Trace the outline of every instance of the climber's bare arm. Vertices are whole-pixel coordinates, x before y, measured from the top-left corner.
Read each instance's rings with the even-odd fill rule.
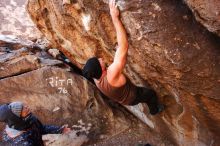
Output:
[[[124,27],[119,17],[119,10],[116,5],[115,0],[110,0],[109,3],[111,17],[116,31],[118,46],[115,54],[113,63],[108,67],[108,71],[107,78],[110,84],[115,85],[122,84],[124,83],[121,83],[126,81],[124,76],[122,73],[126,63],[127,54],[128,50],[128,44],[127,35]]]

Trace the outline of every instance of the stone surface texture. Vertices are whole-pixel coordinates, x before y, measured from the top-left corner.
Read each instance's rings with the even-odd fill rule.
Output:
[[[121,18],[129,36],[129,53],[127,61],[128,63],[125,72],[132,81],[136,84],[150,86],[156,90],[161,100],[166,106],[166,111],[155,117],[149,115],[145,104],[127,108],[131,111],[155,131],[163,135],[177,145],[214,145],[216,146],[220,144],[220,108],[220,90],[220,39],[211,33],[196,21],[191,11],[187,6],[185,2],[189,5],[193,12],[201,15],[200,19],[204,17],[205,20],[199,21],[211,31],[219,33],[219,15],[215,17],[211,17],[212,10],[218,12],[220,4],[217,0],[210,2],[203,0],[195,1],[157,0],[118,0],[118,4],[121,11]],[[115,31],[110,18],[108,4],[108,0],[79,0],[67,1],[53,0],[49,1],[43,0],[28,0],[27,9],[32,19],[39,29],[52,43],[57,48],[61,51],[76,65],[81,68],[89,57],[95,56],[102,57],[108,64],[112,61],[114,54],[116,45],[116,38]],[[197,15],[195,16],[199,20]]]
[[[203,25],[210,31],[216,33],[219,37],[220,35],[220,1],[218,0],[184,0],[186,3],[190,8],[198,21]]]
[[[62,60],[60,52],[56,50],[56,59],[49,55],[50,49],[41,48],[33,42],[23,42],[24,46],[18,40],[5,37],[5,39],[0,41],[0,105],[14,101],[22,101],[30,107],[32,111],[44,124],[67,125],[73,130],[69,133],[64,135],[58,134],[44,135],[45,146],[78,146],[83,145],[87,146],[96,144],[98,146],[116,145],[121,144],[126,146],[131,145],[147,143],[163,145],[174,145],[173,142],[160,135],[153,131],[121,106],[104,100],[96,87],[81,76],[74,73],[72,68]],[[5,125],[0,122],[0,131],[2,131]],[[1,142],[1,132],[0,135],[0,145],[6,145]]]
[[[35,26],[29,17],[25,9],[25,3],[28,1],[24,0],[1,0],[0,3],[0,21],[1,19],[0,26],[0,34],[3,35],[11,35],[16,36],[22,38],[31,39],[35,39],[41,37],[42,35],[38,29]]]

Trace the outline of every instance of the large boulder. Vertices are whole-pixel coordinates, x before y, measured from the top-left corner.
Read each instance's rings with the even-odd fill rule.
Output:
[[[7,37],[7,42],[3,42],[6,40],[0,40],[0,86],[0,104],[3,104],[15,101],[21,101],[28,105],[34,114],[45,124],[61,125],[68,124],[72,131],[67,134],[54,134],[44,135],[43,138],[46,146],[70,146],[91,145],[95,144],[98,146],[125,144],[123,145],[133,145],[137,144],[148,143],[164,145],[172,145],[173,143],[154,132],[123,108],[120,105],[105,101],[96,87],[81,76],[73,72],[74,70],[62,60],[61,53],[55,49],[41,49],[32,42],[31,45],[23,45],[13,39],[12,40]],[[4,124],[0,122],[0,128],[3,132]],[[0,141],[0,145],[7,145]],[[58,57],[59,61],[51,56]],[[1,140],[2,131],[0,137]]]
[[[78,129],[82,129],[84,133],[94,141],[100,138],[97,136],[102,134],[106,136],[106,137],[120,132],[129,127],[130,121],[123,117],[118,118],[114,118],[112,111],[106,103],[102,99],[98,91],[94,86],[90,84],[80,76],[70,73],[62,69],[57,68],[53,67],[44,67],[39,69],[29,72],[23,74],[15,77],[7,78],[1,80],[0,95],[0,103],[7,103],[13,101],[21,101],[30,106],[34,114],[40,117],[41,121],[46,124],[53,124],[60,125],[67,124],[71,127]]]
[[[62,65],[63,63],[62,61],[54,59],[53,57],[49,55],[46,51],[41,48],[35,43],[31,41],[26,42],[23,40],[16,39],[12,37],[7,36],[7,37],[1,35],[0,38],[0,79],[1,79],[25,73],[45,66],[49,66]]]
[[[178,145],[219,145],[220,141],[220,120],[219,116],[220,96],[220,60],[219,56],[220,40],[195,21],[190,9],[181,1],[172,0],[164,1],[158,0],[154,1],[150,0],[143,1],[137,0],[132,0],[126,1],[122,0],[118,0],[118,4],[121,11],[121,17],[127,31],[129,38],[129,50],[128,63],[125,72],[132,81],[138,85],[144,85],[148,84],[157,91],[161,101],[166,105],[166,111],[155,117],[149,115],[145,105],[139,105],[127,108],[144,122],[150,126],[153,130],[161,133]],[[89,57],[95,56],[102,57],[109,64],[113,59],[116,40],[115,31],[110,18],[107,0],[79,0],[75,1],[65,0],[62,1],[58,0],[47,1],[43,0],[29,0],[27,4],[27,9],[32,19],[38,28],[52,43],[56,47],[61,51],[76,65],[81,68]]]

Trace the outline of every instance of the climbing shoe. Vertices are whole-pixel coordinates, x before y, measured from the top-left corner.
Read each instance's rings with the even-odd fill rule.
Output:
[[[150,112],[151,115],[155,115],[163,111],[165,107],[163,104],[159,104],[155,107],[156,106],[152,107],[149,106]]]

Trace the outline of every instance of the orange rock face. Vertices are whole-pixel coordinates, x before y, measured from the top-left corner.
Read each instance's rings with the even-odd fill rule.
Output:
[[[125,72],[132,80],[136,84],[148,84],[156,90],[161,100],[166,106],[166,111],[157,116],[153,117],[147,114],[146,105],[140,105],[128,108],[153,129],[173,142],[177,145],[219,145],[220,141],[220,105],[220,56],[220,39],[209,32],[195,20],[189,8],[181,2],[172,0],[166,1],[154,1],[150,0],[146,1],[134,0],[125,1],[119,0],[118,2],[121,13],[121,17],[127,31],[129,38],[129,50],[128,63]],[[109,15],[109,11],[107,1],[102,0],[98,1],[94,0],[63,1],[57,0],[50,1],[38,0],[29,0],[27,4],[27,8],[32,19],[43,34],[78,67],[82,67],[88,58],[94,56],[103,57],[106,62],[110,63],[113,58],[116,44],[115,32]],[[219,8],[219,4],[217,1],[215,6]]]

